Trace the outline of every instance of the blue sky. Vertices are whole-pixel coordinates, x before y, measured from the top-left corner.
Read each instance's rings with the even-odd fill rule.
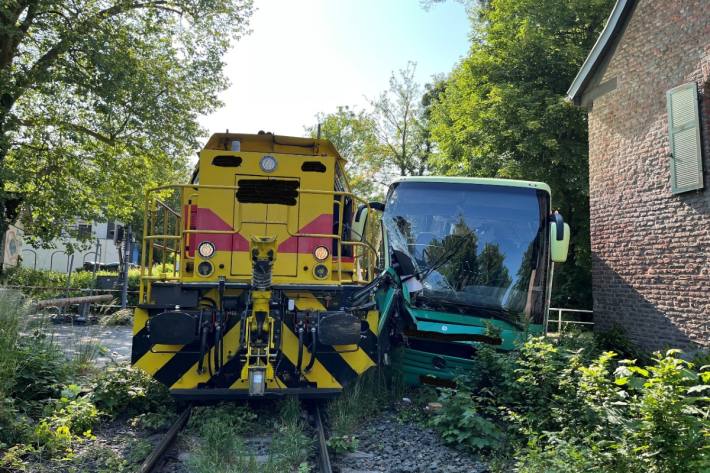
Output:
[[[453,0],[424,9],[418,0],[255,0],[256,10],[251,22],[252,33],[236,43],[226,57],[226,73],[231,82],[231,87],[219,95],[225,106],[211,115],[202,117],[199,122],[211,133],[225,131],[254,133],[261,129],[284,135],[304,135],[303,127],[314,123],[316,113],[334,111],[339,104],[365,108],[368,98],[374,98],[387,87],[391,71],[404,68],[409,60],[417,62],[417,80],[424,85],[434,74],[447,73],[468,50],[469,25],[464,6]]]

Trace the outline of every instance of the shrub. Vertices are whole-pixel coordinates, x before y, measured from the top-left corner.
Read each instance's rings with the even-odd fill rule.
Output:
[[[97,378],[91,397],[96,406],[112,418],[122,415],[134,416],[140,414],[150,412],[159,412],[173,407],[174,403],[166,387],[153,379],[146,373],[141,370],[125,366],[111,367]]]
[[[17,344],[17,354],[22,359],[19,363],[12,394],[15,398],[24,401],[37,401],[58,396],[62,385],[70,375],[70,370],[66,358],[59,347],[50,340],[38,333],[33,337],[21,337]]]
[[[454,391],[446,389],[441,396],[442,409],[432,420],[432,425],[439,430],[444,441],[449,443],[458,444],[473,450],[489,450],[497,447],[504,437],[504,433],[500,425],[494,420],[495,416],[485,416],[487,403],[475,398],[469,389],[465,388]]]
[[[647,365],[641,367],[636,360],[616,360],[620,357],[613,351],[600,352],[601,342],[587,338],[553,341],[538,337],[529,339],[516,354],[499,354],[483,348],[475,361],[473,373],[459,381],[457,392],[445,391],[441,394],[442,410],[432,421],[445,440],[476,450],[488,450],[503,458],[513,456],[516,472],[566,472],[589,471],[612,472],[640,472],[710,471],[710,397],[710,373],[707,366],[696,369],[693,363],[681,359],[677,350],[654,354]],[[499,468],[507,471],[512,465],[504,462]]]

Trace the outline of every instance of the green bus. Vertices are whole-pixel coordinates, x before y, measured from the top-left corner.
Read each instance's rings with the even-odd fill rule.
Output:
[[[377,305],[382,314],[379,329],[386,359],[402,374],[407,384],[451,385],[458,372],[470,366],[480,344],[488,344],[500,350],[513,350],[530,334],[542,334],[546,326],[554,264],[566,261],[571,230],[559,213],[552,211],[550,187],[544,183],[519,180],[424,176],[399,178],[389,186],[382,218],[381,264],[388,283],[381,284],[376,294]]]

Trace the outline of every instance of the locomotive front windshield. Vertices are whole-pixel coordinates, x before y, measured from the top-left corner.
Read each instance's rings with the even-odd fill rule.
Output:
[[[543,318],[547,266],[546,221],[549,210],[549,194],[535,188],[444,182],[405,182],[397,184],[390,193],[385,207],[384,220],[390,247],[394,254],[404,254],[412,263],[424,288],[418,299],[419,303],[434,309],[455,307],[459,311],[475,313],[479,311],[510,321],[541,323]]]

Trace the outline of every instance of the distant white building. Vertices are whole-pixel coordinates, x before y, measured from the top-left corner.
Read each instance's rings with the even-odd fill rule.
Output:
[[[20,256],[20,264],[25,267],[41,270],[52,270],[60,272],[66,272],[83,266],[85,262],[108,264],[119,262],[118,248],[115,242],[116,232],[122,223],[113,221],[105,222],[87,222],[81,221],[75,225],[78,234],[85,237],[90,235],[88,241],[82,244],[78,239],[69,239],[54,242],[51,249],[38,248],[22,241],[21,230],[14,227],[9,230],[6,239],[5,249],[7,266],[14,266],[17,262],[17,255],[14,261],[7,258],[9,246],[13,245],[10,241],[14,239],[15,254]],[[82,250],[74,250],[73,261],[67,251],[67,243]],[[130,261],[134,262],[137,258],[137,247],[133,244],[134,250]],[[11,239],[10,232],[14,231]]]

